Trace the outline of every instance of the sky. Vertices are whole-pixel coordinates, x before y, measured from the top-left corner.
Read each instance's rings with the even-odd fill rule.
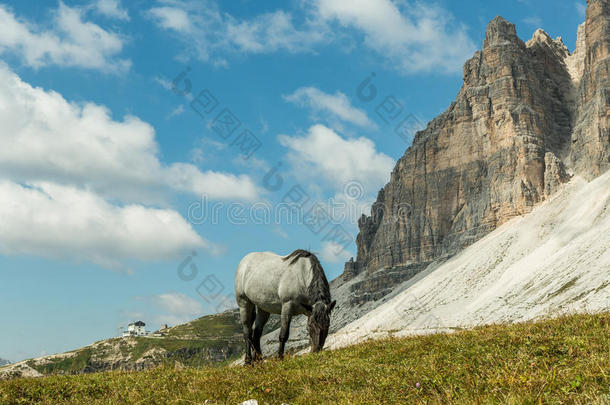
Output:
[[[402,0],[219,1],[205,0],[46,0],[0,1],[0,211],[0,357],[13,361],[71,350],[116,335],[131,321],[142,320],[152,332],[164,324],[174,325],[234,307],[233,278],[239,260],[251,251],[273,251],[283,255],[302,247],[319,255],[329,280],[341,274],[344,262],[356,254],[357,219],[368,210],[416,133],[451,104],[462,83],[462,65],[481,45],[488,22],[499,14],[517,25],[518,36],[527,41],[539,27],[574,49],[578,24],[584,21],[585,1],[520,0],[497,2],[478,0],[422,2]]]

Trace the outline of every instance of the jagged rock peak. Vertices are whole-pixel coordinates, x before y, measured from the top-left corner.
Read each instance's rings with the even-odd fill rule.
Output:
[[[584,21],[578,28],[577,40],[575,49],[569,56],[566,60],[566,64],[569,72],[574,83],[578,83],[582,77],[584,72],[584,62],[586,54],[586,24]]]
[[[526,48],[531,48],[535,46],[542,46],[550,48],[559,58],[564,59],[570,55],[569,49],[567,47],[563,42],[561,37],[554,39],[549,36],[543,29],[538,29],[534,34],[530,40],[526,44]]]
[[[362,276],[369,297],[375,297],[413,275],[415,267],[452,256],[512,218],[530,212],[535,206],[549,197],[574,175],[594,178],[610,168],[610,0],[589,0],[585,25],[580,27],[577,50],[571,55],[560,38],[554,39],[539,29],[527,45],[517,37],[515,25],[498,16],[489,23],[483,46],[464,66],[464,85],[448,109],[417,134],[412,145],[399,160],[371,213],[360,220],[356,259],[346,264],[345,279]]]
[[[558,46],[565,49],[569,54],[569,52],[563,41],[561,37],[554,39],[547,33],[543,29],[539,28],[535,32],[532,37],[526,44],[529,48],[532,44],[541,43],[551,46]]]
[[[483,48],[500,45],[507,43],[520,41],[517,35],[515,25],[507,21],[502,16],[498,16],[489,23],[486,32],[486,37],[483,44]]]

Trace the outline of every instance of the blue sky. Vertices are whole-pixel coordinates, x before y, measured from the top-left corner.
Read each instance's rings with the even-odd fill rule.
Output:
[[[584,20],[584,1],[460,1],[415,2],[403,0],[335,1],[205,1],[173,0],[141,1],[98,0],[66,1],[0,1],[0,164],[0,354],[11,361],[73,349],[114,335],[131,320],[143,319],[152,331],[163,323],[176,324],[232,306],[233,273],[240,259],[251,250],[287,253],[299,247],[317,251],[330,278],[341,274],[344,260],[355,254],[356,221],[387,181],[395,162],[409,145],[414,130],[446,109],[461,86],[461,66],[481,45],[487,23],[498,14],[515,23],[520,37],[526,40],[541,26],[553,37],[561,36],[570,50],[575,47],[577,25]],[[316,213],[318,220],[305,225],[296,213],[281,210],[290,199],[301,204],[305,219]]]

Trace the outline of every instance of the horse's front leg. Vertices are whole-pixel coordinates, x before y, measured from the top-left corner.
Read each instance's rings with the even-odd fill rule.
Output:
[[[292,305],[290,301],[282,304],[281,315],[281,326],[279,338],[279,345],[278,356],[280,359],[283,358],[285,346],[286,341],[288,340],[290,328],[290,324],[292,315]]]
[[[255,311],[255,305],[248,301],[244,300],[238,303],[240,312],[240,320],[242,324],[243,334],[246,347],[245,358],[245,364],[252,364],[252,325],[254,321]]]

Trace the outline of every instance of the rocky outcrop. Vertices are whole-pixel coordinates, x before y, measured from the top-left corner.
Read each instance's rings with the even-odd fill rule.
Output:
[[[589,178],[595,177],[605,172],[610,166],[610,0],[588,0],[587,16],[585,24],[585,45],[583,74],[579,83],[578,94],[578,103],[574,133],[572,135],[571,160],[576,170]]]
[[[187,323],[164,329],[164,334],[139,337],[114,338],[99,341],[91,345],[69,352],[31,359],[0,367],[0,380],[21,377],[35,377],[53,374],[79,374],[113,370],[132,371],[140,371],[156,367],[162,364],[176,365],[180,367],[194,367],[228,361],[241,355],[244,347],[238,310],[234,309],[218,314],[205,316]],[[276,326],[279,321],[275,318],[269,322],[270,327]]]
[[[411,278],[427,267],[431,263],[416,263],[411,265],[397,266],[389,268],[384,268],[373,273],[367,277],[350,285],[350,293],[348,303],[352,306],[361,305],[366,302],[379,300],[393,291],[393,287]]]
[[[553,152],[547,152],[545,156],[545,170],[544,174],[545,196],[549,197],[555,193],[559,188],[560,185],[569,181],[571,177],[566,171],[563,163]]]
[[[528,213],[570,179],[571,172],[593,178],[608,169],[608,110],[610,95],[608,88],[609,0],[590,0],[585,24],[580,29],[579,47],[572,55],[560,39],[553,39],[539,29],[527,43],[519,39],[514,25],[498,17],[489,24],[483,46],[464,66],[463,86],[448,110],[429,123],[426,129],[417,133],[412,144],[393,170],[390,181],[379,193],[370,215],[360,218],[357,242],[357,259],[347,263],[343,279],[348,280],[362,273],[371,275],[366,293],[360,295],[375,299],[409,276],[383,278],[383,274],[394,274],[402,269],[423,268],[419,264],[442,260],[455,254],[513,217]]]

